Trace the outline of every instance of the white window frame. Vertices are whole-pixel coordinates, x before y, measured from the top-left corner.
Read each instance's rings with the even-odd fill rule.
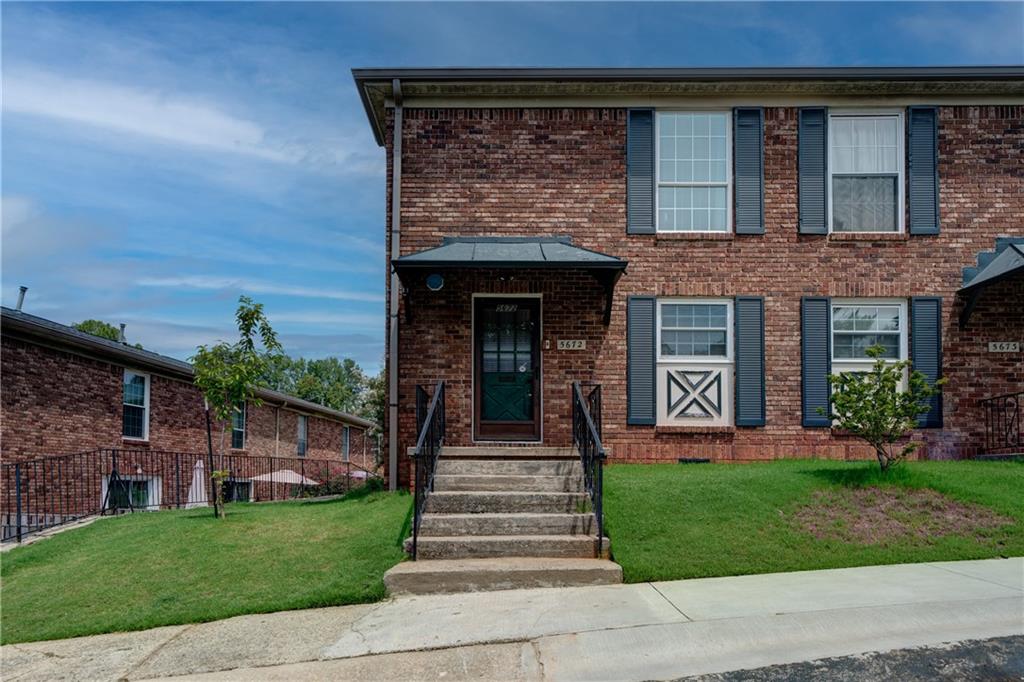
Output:
[[[124,481],[143,482],[147,483],[147,503],[142,509],[146,511],[157,511],[161,508],[162,502],[162,477],[157,475],[135,474],[119,474],[119,478]],[[109,486],[110,475],[104,475],[101,480],[101,506],[105,500],[106,502]]]
[[[869,307],[890,306],[897,307],[899,311],[899,351],[900,357],[895,359],[889,358],[883,359],[887,362],[893,363],[909,359],[909,343],[908,308],[906,299],[878,298],[860,298],[856,299],[833,299],[830,304],[829,315],[829,335],[830,357],[833,365],[856,365],[869,367],[874,364],[875,360],[871,358],[835,358],[834,339],[835,334],[834,325],[834,308],[838,306],[865,306]]]
[[[655,158],[654,209],[655,231],[660,234],[730,234],[734,231],[733,220],[733,200],[734,182],[733,157],[733,130],[732,111],[719,109],[657,109],[655,113],[655,125],[654,136]],[[673,230],[663,229],[660,224],[659,198],[661,185],[668,187],[720,187],[722,183],[716,182],[662,182],[660,174],[661,159],[660,130],[662,114],[724,114],[726,118],[726,226],[724,230]]]
[[[351,454],[351,433],[350,426],[347,425],[343,425],[342,436],[342,462],[349,462]]]
[[[249,494],[249,498],[248,502],[255,502],[255,495],[254,482],[249,478],[229,478],[224,482],[230,482],[236,486],[241,486],[243,485],[248,486]]]
[[[297,420],[297,448],[296,453],[298,457],[304,457],[308,456],[309,447],[308,440],[308,435],[309,431],[308,424],[308,416],[303,414],[299,414]],[[302,452],[299,452],[299,444],[301,441],[305,444]]]
[[[906,124],[903,110],[890,108],[874,109],[844,108],[834,109],[829,108],[828,113],[828,130],[826,143],[827,195],[827,208],[828,230],[831,235],[833,231],[833,160],[832,155],[834,129],[833,118],[868,117],[872,118],[883,117],[892,117],[897,119],[897,227],[897,231],[865,230],[844,230],[835,234],[874,234],[893,235],[905,233],[905,207]]]
[[[231,423],[232,439],[232,449],[245,449],[247,440],[247,401],[242,401],[240,410],[238,407],[235,408],[236,412],[241,414],[242,429],[235,429],[233,418]],[[234,431],[241,431],[242,435],[242,443],[240,447],[236,448],[234,446]]]
[[[658,297],[657,304],[656,326],[657,330],[657,362],[664,363],[678,363],[729,364],[733,362],[734,336],[733,299],[727,298],[696,298],[682,297],[662,298]],[[727,309],[726,332],[726,356],[688,356],[662,355],[662,309],[664,305],[674,305],[672,304],[709,305],[725,305]]]
[[[122,406],[127,405],[134,407],[140,406],[125,403],[124,387],[128,373],[145,378],[144,403],[142,406],[144,415],[143,420],[143,435],[140,437],[124,435],[124,416],[122,407],[122,439],[142,442],[149,440],[150,400],[151,375],[147,373],[128,368],[124,368],[122,383]]]

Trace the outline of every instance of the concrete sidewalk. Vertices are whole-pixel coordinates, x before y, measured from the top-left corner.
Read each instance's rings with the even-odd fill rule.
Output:
[[[407,597],[369,605],[245,616],[212,623],[2,647],[2,673],[4,680],[107,679],[145,680],[187,675],[197,679],[513,679],[588,680],[665,679],[971,639],[1024,634],[1024,558],[1010,559],[886,566],[625,585]]]

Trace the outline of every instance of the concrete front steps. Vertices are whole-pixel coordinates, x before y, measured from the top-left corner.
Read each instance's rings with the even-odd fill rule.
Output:
[[[385,583],[392,594],[426,594],[554,587],[564,587],[617,584],[622,582],[622,571],[620,565],[605,559],[583,558],[507,558],[428,560],[403,562],[392,568],[385,576]]]
[[[597,523],[583,484],[580,460],[571,448],[479,447],[475,448],[444,448],[439,461],[432,494],[428,497],[417,541],[417,561],[399,564],[385,575],[385,583],[392,594],[413,594],[620,583],[622,578],[621,567],[607,559],[610,550],[608,538],[596,538]],[[412,551],[412,538],[405,542],[406,552]]]

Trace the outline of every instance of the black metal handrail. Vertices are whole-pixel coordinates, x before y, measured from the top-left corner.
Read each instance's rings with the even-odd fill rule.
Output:
[[[1022,452],[1021,424],[1024,407],[1024,391],[985,398],[980,403],[985,415],[985,454],[1014,454]]]
[[[594,385],[585,398],[580,381],[574,381],[571,386],[572,398],[572,423],[573,443],[580,455],[583,471],[585,488],[590,498],[597,525],[597,553],[599,557],[604,537],[603,528],[603,466],[606,456],[601,440],[601,385]]]
[[[437,462],[444,442],[446,421],[445,412],[445,381],[438,381],[434,388],[433,395],[425,412],[422,407],[426,402],[427,390],[422,386],[416,387],[418,439],[412,455],[414,463],[414,509],[412,547],[411,556],[414,561],[417,556],[417,541],[423,513],[430,493],[433,489]]]
[[[206,453],[166,451],[143,449],[98,449],[79,453],[43,457],[0,465],[0,539],[21,541],[25,536],[82,519],[103,514],[205,506],[212,498]],[[380,476],[351,460],[230,454],[217,456],[223,469],[229,472],[226,483],[231,489],[231,500],[266,501],[285,500],[299,497],[345,493]]]

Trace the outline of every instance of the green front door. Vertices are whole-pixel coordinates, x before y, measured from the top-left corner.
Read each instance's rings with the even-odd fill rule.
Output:
[[[475,300],[474,320],[475,324],[474,336],[476,379],[475,411],[476,437],[483,440],[539,440],[539,310],[539,299],[479,298]]]

